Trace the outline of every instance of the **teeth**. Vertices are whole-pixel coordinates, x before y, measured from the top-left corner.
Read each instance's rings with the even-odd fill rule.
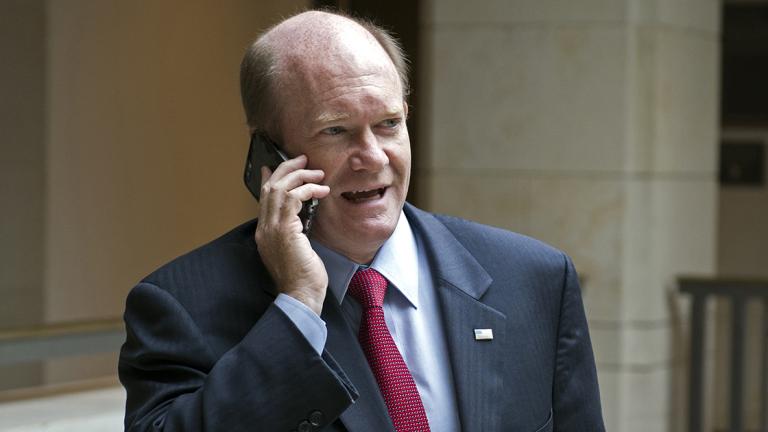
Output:
[[[365,190],[349,192],[342,193],[343,197],[354,202],[361,201],[374,198],[374,197],[382,195],[384,188],[379,189]]]

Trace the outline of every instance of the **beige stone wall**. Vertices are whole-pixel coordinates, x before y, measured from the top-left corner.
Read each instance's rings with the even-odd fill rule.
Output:
[[[3,132],[0,192],[3,204],[0,227],[1,241],[0,293],[12,302],[0,302],[0,326],[120,317],[126,292],[142,277],[162,263],[226,231],[255,214],[255,203],[242,184],[242,169],[247,148],[247,132],[238,94],[239,61],[247,44],[262,29],[284,16],[307,6],[306,0],[279,2],[176,0],[141,2],[130,0],[74,0],[0,1],[0,50],[13,67],[1,69],[0,128]],[[42,379],[48,383],[115,373],[115,355],[49,361]],[[33,384],[34,369],[18,383]],[[6,375],[19,378],[20,367]],[[9,383],[0,369],[0,382]]]
[[[0,55],[3,65],[0,69],[0,308],[0,328],[11,328],[42,323],[43,318],[44,209],[45,205],[45,69],[46,59],[45,40],[46,34],[44,1],[9,0],[0,2]],[[35,364],[0,368],[0,390],[39,381],[40,366]]]
[[[238,82],[239,62],[248,41],[278,17],[303,5],[299,2],[267,5],[245,0],[213,2],[203,0],[149,2],[86,0],[49,2],[48,145],[47,185],[50,197],[47,212],[46,320],[51,321],[118,316],[122,311],[122,300],[133,283],[160,264],[222,232],[252,215],[254,205],[240,178],[248,140],[239,98]]]
[[[525,233],[560,247],[571,255],[586,282],[583,288],[597,359],[607,428],[626,432],[680,430],[683,417],[680,384],[686,311],[674,295],[676,275],[687,273],[711,274],[715,271],[717,195],[716,188],[719,2],[712,0],[592,0],[583,2],[516,0],[477,2],[434,0],[427,6],[423,24],[427,70],[421,82],[428,83],[422,120],[424,170],[419,177],[423,202],[432,210],[454,214]]]
[[[48,6],[48,129],[47,186],[48,192],[45,297],[45,318],[50,322],[120,316],[127,292],[139,279],[164,262],[219,235],[255,215],[255,203],[241,182],[248,137],[238,91],[239,63],[245,48],[257,33],[281,17],[305,7],[305,1],[277,2],[182,0],[139,2],[127,0],[50,0]],[[69,380],[115,371],[115,355],[94,357],[88,366],[74,358],[49,363],[47,370],[47,382]]]

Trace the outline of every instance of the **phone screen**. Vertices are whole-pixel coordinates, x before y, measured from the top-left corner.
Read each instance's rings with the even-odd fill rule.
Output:
[[[281,150],[274,141],[262,133],[252,133],[251,137],[248,155],[246,160],[243,179],[246,186],[257,201],[260,199],[261,179],[260,170],[262,166],[268,166],[273,172],[279,164],[288,159],[287,155]],[[312,225],[312,221],[316,213],[319,202],[317,199],[312,199],[303,203],[299,216],[302,222],[304,234],[309,235]]]

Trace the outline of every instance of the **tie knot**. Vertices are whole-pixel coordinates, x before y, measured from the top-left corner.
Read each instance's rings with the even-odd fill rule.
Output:
[[[372,268],[368,268],[363,270],[358,270],[353,276],[349,285],[349,293],[363,308],[382,307],[388,284],[387,279],[378,272]]]

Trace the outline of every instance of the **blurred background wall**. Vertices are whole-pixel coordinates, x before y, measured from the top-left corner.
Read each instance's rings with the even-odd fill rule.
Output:
[[[0,327],[13,328],[39,324],[120,317],[127,292],[139,279],[161,264],[255,215],[256,204],[242,185],[241,179],[248,137],[239,100],[238,67],[244,49],[260,30],[307,5],[303,2],[204,1],[1,0],[0,5],[0,53],[3,59],[0,106],[1,159],[0,266]],[[112,354],[50,361],[45,363],[0,368],[0,388],[14,388],[24,384],[51,383],[115,373],[116,355]]]
[[[44,259],[45,227],[46,93],[46,34],[45,5],[43,1],[17,2],[0,2],[0,54],[4,60],[0,80],[0,130],[3,134],[0,149],[0,201],[3,209],[0,213],[0,295],[4,300],[0,302],[0,326],[5,328],[31,325],[42,322],[44,314]],[[12,373],[7,373],[0,366],[0,387],[9,388],[40,382],[41,366],[36,364],[14,366]]]
[[[0,330],[52,324],[116,319],[122,312],[124,297],[135,282],[157,266],[255,215],[256,206],[240,182],[247,137],[238,94],[238,66],[243,50],[259,31],[289,14],[311,6],[335,6],[374,18],[398,32],[414,64],[414,92],[409,123],[414,148],[414,189],[410,199],[425,209],[461,216],[531,235],[567,251],[579,269],[597,361],[607,428],[613,431],[676,431],[685,429],[689,303],[676,292],[678,275],[768,277],[768,197],[765,186],[729,187],[719,185],[720,142],[768,142],[768,121],[724,121],[720,115],[723,6],[744,2],[709,0],[600,0],[372,1],[260,1],[0,0],[0,123],[0,296]],[[116,352],[0,367],[0,390],[109,377],[114,384]],[[726,377],[729,307],[715,302],[708,307],[715,318],[708,346],[707,428],[727,425]],[[748,409],[749,425],[755,428],[762,409],[754,396]],[[753,341],[760,342],[760,311],[750,314]],[[753,379],[747,393],[757,397],[761,390]],[[757,359],[746,367],[758,370]]]

